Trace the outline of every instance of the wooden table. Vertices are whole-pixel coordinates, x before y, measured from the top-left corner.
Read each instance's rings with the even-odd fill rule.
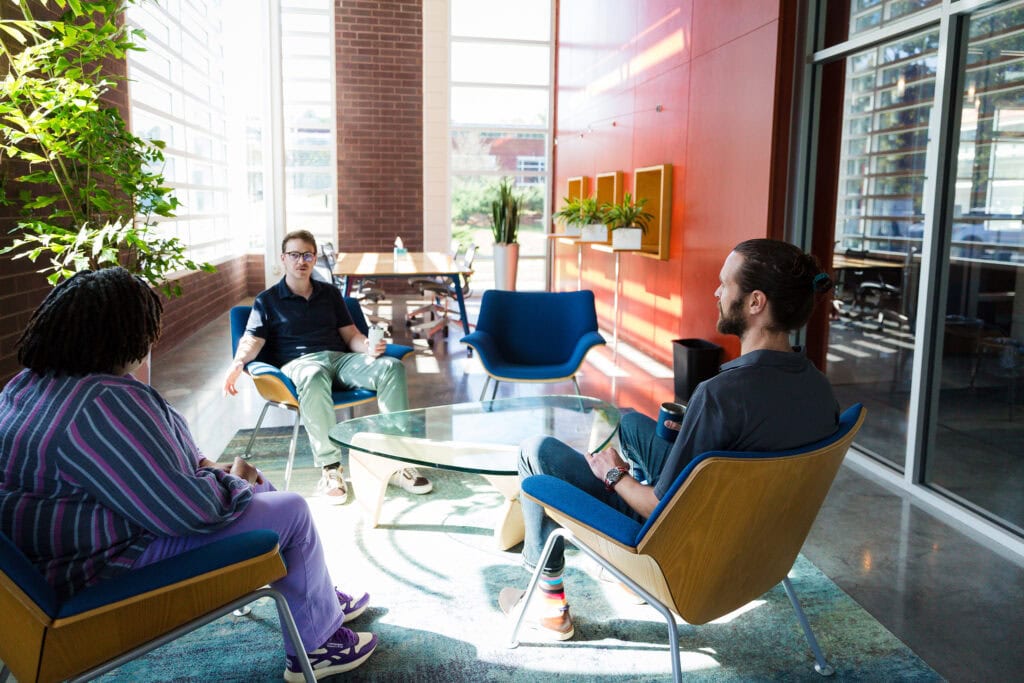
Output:
[[[350,278],[396,278],[405,279],[419,277],[447,277],[452,281],[457,300],[464,333],[468,335],[470,332],[460,277],[469,271],[453,259],[450,254],[439,252],[410,252],[397,256],[390,252],[339,253],[333,272],[343,280],[344,294],[348,296],[351,285]]]

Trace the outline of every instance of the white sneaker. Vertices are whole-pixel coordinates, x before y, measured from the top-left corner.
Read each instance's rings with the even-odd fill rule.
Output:
[[[415,468],[408,467],[400,470],[392,475],[389,481],[390,485],[397,486],[408,492],[415,494],[425,494],[432,491],[432,483],[426,478],[421,475]]]
[[[336,505],[345,504],[348,500],[348,489],[345,481],[343,477],[341,468],[327,469],[323,470],[322,476],[317,485],[316,491],[316,495],[329,504]]]

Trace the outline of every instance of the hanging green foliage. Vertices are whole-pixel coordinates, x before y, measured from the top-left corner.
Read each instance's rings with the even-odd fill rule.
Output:
[[[0,85],[0,161],[4,170],[0,180],[0,204],[14,206],[23,217],[14,230],[14,242],[0,252],[42,264],[41,271],[53,285],[81,270],[122,265],[173,297],[181,288],[166,279],[179,270],[215,270],[211,265],[189,259],[186,245],[176,237],[161,234],[157,219],[173,217],[178,203],[163,177],[163,142],[143,140],[130,132],[117,108],[103,99],[125,79],[111,74],[108,64],[124,60],[128,50],[143,50],[136,41],[145,35],[125,25],[122,15],[131,0],[6,0],[0,20],[0,68],[7,68]],[[36,19],[32,6],[58,17],[51,20]]]

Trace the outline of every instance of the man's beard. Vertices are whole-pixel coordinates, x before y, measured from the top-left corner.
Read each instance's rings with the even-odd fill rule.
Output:
[[[717,331],[722,334],[728,334],[742,337],[747,330],[748,325],[743,313],[743,309],[744,303],[743,299],[737,299],[730,304],[728,314],[723,310],[720,300],[719,303],[720,316],[717,325]]]

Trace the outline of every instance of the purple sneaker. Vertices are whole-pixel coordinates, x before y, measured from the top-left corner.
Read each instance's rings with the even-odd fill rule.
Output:
[[[365,662],[377,647],[378,639],[374,634],[366,632],[357,633],[341,626],[320,648],[308,653],[314,675],[317,680],[355,669]],[[297,659],[289,655],[287,659],[287,665],[283,675],[285,681],[292,683],[303,683],[304,676]]]
[[[338,600],[344,614],[344,624],[358,617],[369,607],[370,597],[368,593],[364,593],[361,597],[355,598],[335,588]]]

